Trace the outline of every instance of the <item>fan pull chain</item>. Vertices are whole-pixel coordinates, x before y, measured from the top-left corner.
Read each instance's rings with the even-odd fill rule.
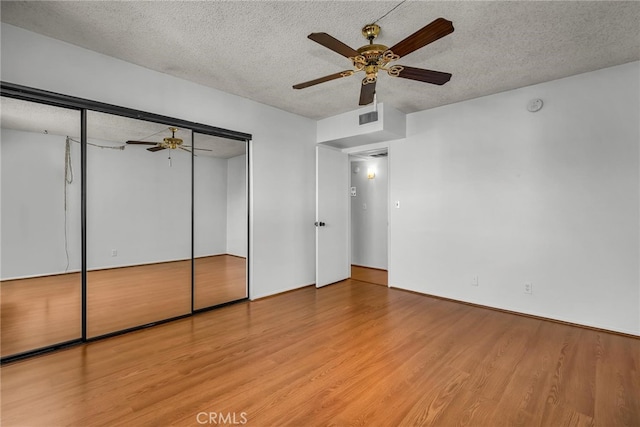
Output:
[[[73,183],[73,171],[71,157],[70,141],[70,137],[67,136],[65,143],[65,165],[64,188],[64,244],[66,257],[66,261],[65,272],[67,272],[69,268],[70,263],[70,259],[68,247],[68,233],[67,218],[68,214],[67,203],[68,195],[67,189],[69,184]]]
[[[67,206],[67,185],[72,183],[74,178],[73,177],[73,172],[71,158],[70,139],[67,135],[65,145],[65,178],[64,193],[65,197],[64,206],[66,212]]]

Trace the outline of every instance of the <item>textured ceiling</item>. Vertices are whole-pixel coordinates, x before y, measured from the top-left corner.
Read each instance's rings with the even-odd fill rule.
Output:
[[[23,2],[1,1],[2,21],[155,70],[212,87],[317,120],[357,108],[361,74],[294,91],[291,85],[351,68],[347,59],[307,39],[310,32],[326,32],[355,49],[366,43],[360,32],[361,27],[381,17],[399,3],[383,1],[264,1],[198,2],[146,1]],[[519,1],[501,2],[479,1],[406,1],[377,23],[383,28],[376,42],[390,46],[440,16],[453,21],[454,33],[402,58],[397,63],[453,73],[451,81],[442,87],[383,75],[377,85],[377,99],[408,113],[620,64],[640,59],[640,2],[578,1],[563,2]]]

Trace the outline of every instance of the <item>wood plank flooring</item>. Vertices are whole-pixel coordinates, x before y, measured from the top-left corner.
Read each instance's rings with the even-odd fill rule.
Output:
[[[385,286],[389,285],[388,284],[388,271],[380,269],[366,267],[354,265],[351,265],[351,279]]]
[[[416,425],[443,426],[640,426],[640,340],[452,302],[352,280],[321,288],[308,287],[270,298],[237,304],[151,328],[1,366],[2,426],[196,426],[214,416],[217,425],[245,422],[247,426],[393,426]]]

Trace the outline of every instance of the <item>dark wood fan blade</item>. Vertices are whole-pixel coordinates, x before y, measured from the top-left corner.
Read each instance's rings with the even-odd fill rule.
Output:
[[[357,51],[338,40],[326,33],[313,33],[308,36],[308,38],[347,58],[351,57],[355,57],[359,55]]]
[[[352,75],[354,71],[350,70],[340,72],[336,73],[313,80],[306,82],[294,85],[293,86],[294,89],[301,89],[309,87],[317,84]]]
[[[412,67],[407,66],[403,66],[403,70],[398,74],[398,77],[419,81],[438,85],[442,85],[451,80],[452,74],[443,72],[435,71]]]
[[[159,144],[155,142],[141,141],[133,141],[129,140],[131,141],[126,141],[126,144],[131,144],[148,145],[155,145]]]
[[[389,49],[395,54],[402,57],[435,41],[453,32],[454,28],[451,21],[449,21],[443,18],[437,18],[437,19],[401,41]]]
[[[163,150],[166,148],[161,146],[157,146],[156,147],[148,148],[147,150],[152,152],[161,151],[159,150]]]
[[[360,96],[359,105],[368,105],[374,101],[375,90],[376,86],[376,82],[366,84],[362,84]]]

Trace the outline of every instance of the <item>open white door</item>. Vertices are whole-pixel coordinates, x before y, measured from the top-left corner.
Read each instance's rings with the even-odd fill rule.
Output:
[[[349,206],[349,170],[348,155],[334,148],[317,145],[316,150],[316,287],[320,287],[346,279],[350,277]]]

